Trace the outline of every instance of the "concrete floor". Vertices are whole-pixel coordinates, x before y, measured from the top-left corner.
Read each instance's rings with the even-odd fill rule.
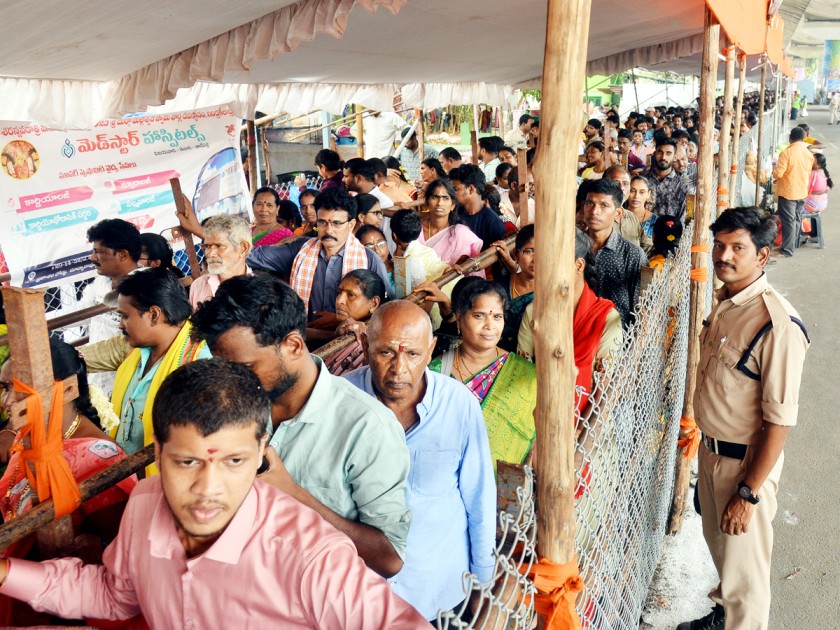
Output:
[[[810,333],[812,344],[807,357],[800,399],[799,423],[789,439],[778,499],[778,511],[774,524],[776,541],[773,555],[771,630],[840,629],[840,490],[838,468],[840,461],[840,440],[833,410],[840,411],[840,340],[832,327],[840,310],[840,258],[837,253],[840,242],[840,125],[828,126],[828,109],[813,107],[804,121],[811,125],[811,134],[824,143],[828,169],[834,176],[836,186],[829,196],[829,207],[824,213],[825,250],[814,244],[804,245],[791,259],[777,259],[768,269],[769,280],[798,310]],[[698,523],[689,522],[680,535],[667,541],[659,573],[652,586],[643,627],[664,630],[674,628],[677,622],[702,616],[710,610],[711,604],[701,593],[707,592],[713,567],[697,537],[702,535]]]

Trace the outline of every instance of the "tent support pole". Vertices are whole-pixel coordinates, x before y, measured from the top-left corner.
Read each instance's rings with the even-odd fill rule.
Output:
[[[425,161],[425,152],[424,148],[425,142],[425,121],[424,114],[422,109],[415,109],[415,115],[418,121],[417,128],[418,151],[420,162]]]
[[[766,85],[766,78],[767,60],[762,57],[761,79],[761,83],[759,95],[759,111],[758,128],[757,151],[757,165],[755,187],[755,193],[756,205],[759,205],[761,180],[761,173],[763,162],[762,154],[763,148],[764,113]]]
[[[739,156],[740,138],[740,132],[742,121],[743,108],[742,106],[744,97],[746,68],[747,63],[746,54],[739,50],[738,60],[740,65],[739,72],[739,79],[733,138],[732,142],[731,153],[732,176],[730,182],[729,207],[736,207],[738,197],[736,197],[737,187],[737,173]]]
[[[734,72],[735,68],[736,50],[733,42],[724,39],[726,47],[724,98],[723,112],[721,122],[720,143],[718,155],[719,160],[718,173],[717,206],[719,212],[729,206],[730,193],[735,184],[731,182],[730,164],[737,164],[737,152],[735,162],[731,161],[730,149],[734,144],[737,148],[737,140],[733,140],[730,131],[732,125],[733,115]],[[736,130],[735,138],[739,137]]]
[[[248,161],[249,171],[249,185],[252,196],[258,187],[258,171],[256,141],[256,134],[255,125],[253,120],[246,120],[247,130]]]
[[[713,202],[716,198],[712,190],[712,182],[714,173],[712,131],[714,127],[715,96],[720,38],[720,25],[706,5],[699,105],[700,110],[697,197],[693,222],[693,244],[695,248],[708,250],[710,217]],[[699,334],[705,312],[706,282],[690,281],[690,311],[686,384],[683,405],[683,417],[694,419],[693,397],[696,387],[696,371],[699,359]],[[688,495],[691,460],[678,449],[673,500],[670,513],[668,533],[673,535],[680,531]],[[707,268],[708,251],[692,251],[692,268]]]
[[[362,108],[359,104],[355,105],[356,121],[357,143],[357,156],[361,158],[365,158],[364,141],[364,127],[362,111],[364,110]]]
[[[575,223],[569,200],[573,198],[576,189],[575,172],[579,134],[579,91],[584,75],[590,19],[591,0],[549,0],[542,86],[541,138],[535,163],[537,221],[542,225],[536,232],[537,275],[535,285],[534,328],[537,374],[537,404],[535,414],[537,441],[535,462],[538,490],[537,544],[539,556],[555,563],[576,563],[574,498],[575,484],[574,348],[572,334],[574,307],[574,257]]]

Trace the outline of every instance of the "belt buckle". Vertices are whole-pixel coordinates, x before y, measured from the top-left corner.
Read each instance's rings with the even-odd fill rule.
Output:
[[[703,441],[706,447],[713,453],[719,456],[719,451],[718,440],[707,435],[703,433]]]

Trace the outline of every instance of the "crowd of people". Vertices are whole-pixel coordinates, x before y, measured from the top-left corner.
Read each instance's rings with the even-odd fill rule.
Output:
[[[291,201],[269,186],[253,191],[253,224],[238,216],[213,216],[199,224],[188,203],[180,225],[200,239],[206,262],[203,276],[183,277],[165,240],[120,219],[103,219],[87,232],[98,277],[86,290],[86,300],[114,304],[116,311],[92,319],[89,344],[78,353],[62,342],[52,344],[56,377],[69,370],[80,377],[80,397],[65,409],[65,452],[90,451],[108,464],[154,443],[156,457],[138,483],[134,478],[82,510],[87,515],[107,513],[103,566],[65,559],[35,564],[21,560],[30,549],[11,550],[0,572],[4,594],[63,617],[135,618],[134,623],[210,625],[245,614],[287,627],[418,627],[464,602],[462,575],[468,570],[486,584],[494,578],[497,462],[529,462],[535,439],[536,374],[534,333],[535,225],[521,218],[532,215],[534,181],[519,182],[517,150],[526,148],[529,164],[539,141],[537,118],[525,113],[508,135],[480,137],[475,164],[453,147],[421,149],[414,133],[398,115],[385,112],[367,117],[366,157],[343,161],[335,151],[323,148],[314,159],[322,180],[317,191],[298,181]],[[652,107],[621,120],[612,109],[582,125],[576,204],[574,349],[578,411],[583,413],[595,383],[635,322],[643,266],[661,267],[678,247],[697,185],[698,114],[695,109]],[[816,173],[807,193],[824,194],[832,184],[824,163],[797,145],[804,130],[796,128],[777,168],[785,252],[792,227],[786,222],[808,196],[797,184],[788,186],[790,171]],[[3,516],[27,510],[18,455],[26,434],[4,428],[0,433],[0,458],[11,458],[0,488],[8,488]],[[312,352],[336,337],[353,336],[335,355],[320,357]],[[19,398],[5,364],[0,371],[7,409]],[[77,480],[99,469],[80,454],[71,467]],[[591,471],[579,471],[576,498],[587,495]],[[230,586],[221,600],[210,595],[209,583],[220,579]],[[473,262],[482,251],[494,251],[497,261],[486,269]],[[452,270],[463,277],[441,287],[434,281]],[[749,96],[744,125],[755,124]],[[100,411],[89,403],[94,390]]]

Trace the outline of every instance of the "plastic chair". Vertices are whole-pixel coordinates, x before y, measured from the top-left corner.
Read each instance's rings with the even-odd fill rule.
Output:
[[[803,214],[801,220],[801,227],[799,241],[799,246],[812,242],[817,242],[820,249],[824,249],[824,242],[823,231],[821,223],[821,213],[816,213],[812,214]]]

